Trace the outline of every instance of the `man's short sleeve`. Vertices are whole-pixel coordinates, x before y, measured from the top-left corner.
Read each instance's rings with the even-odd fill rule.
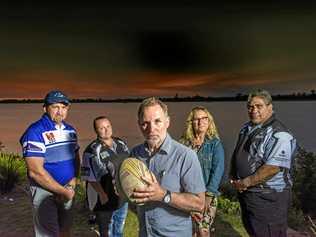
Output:
[[[206,190],[202,172],[197,155],[193,150],[188,149],[185,155],[185,160],[181,176],[181,182],[183,186],[185,192],[195,193],[199,193],[207,191]]]
[[[123,152],[124,152],[129,154],[130,152],[126,142],[118,138],[117,141],[120,145],[121,143],[122,149],[123,147]]]
[[[30,127],[22,136],[20,140],[21,146],[22,144],[23,157],[45,157],[46,147],[43,139],[41,133]]]
[[[81,169],[81,176],[82,180],[92,182],[97,182],[94,171],[92,168],[91,163],[91,159],[93,159],[95,155],[89,152],[85,151],[83,154],[83,159]]]
[[[295,149],[295,140],[292,135],[286,132],[278,132],[273,135],[268,143],[267,147],[268,151],[268,155],[266,158],[266,164],[269,165],[277,166],[286,168],[290,169],[291,165],[291,160],[293,153]]]

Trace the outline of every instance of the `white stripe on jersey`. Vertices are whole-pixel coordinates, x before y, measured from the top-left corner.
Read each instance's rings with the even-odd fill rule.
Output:
[[[44,153],[46,152],[46,148],[44,144],[40,142],[31,141],[27,141],[25,142],[24,142],[22,146],[23,146],[23,152],[24,154],[26,150],[28,152],[39,153]]]
[[[53,144],[62,142],[66,142],[75,141],[75,131],[73,130],[54,130],[50,131],[46,131],[43,133],[42,134],[44,141],[45,145]]]
[[[62,142],[49,145],[45,146],[47,147],[47,149],[54,147],[62,146],[68,144],[77,144],[77,142],[75,141],[64,141],[66,142]]]

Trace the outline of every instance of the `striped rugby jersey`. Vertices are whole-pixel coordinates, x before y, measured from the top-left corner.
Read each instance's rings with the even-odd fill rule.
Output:
[[[41,119],[30,125],[21,137],[20,142],[22,146],[24,158],[35,157],[40,157],[44,159],[44,167],[48,172],[59,184],[64,185],[68,183],[75,175],[75,155],[79,148],[77,140],[77,135],[75,129],[64,121],[61,127],[60,127],[55,124],[47,114],[44,114]],[[30,180],[32,184],[36,184],[34,180]]]

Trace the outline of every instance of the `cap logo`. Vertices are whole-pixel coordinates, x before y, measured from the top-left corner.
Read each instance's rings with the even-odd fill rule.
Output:
[[[69,104],[69,100],[65,94],[64,94],[60,91],[53,91],[49,92],[46,96],[44,100],[44,104],[48,105],[51,104],[58,103],[62,103]]]
[[[58,92],[56,92],[54,96],[58,97],[63,98],[64,96],[62,93]]]

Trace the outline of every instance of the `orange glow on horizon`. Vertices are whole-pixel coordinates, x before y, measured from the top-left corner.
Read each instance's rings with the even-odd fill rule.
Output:
[[[299,74],[281,72],[259,73],[246,72],[240,73],[230,73],[226,72],[203,74],[170,74],[155,72],[87,72],[75,72],[44,70],[22,70],[9,72],[5,71],[0,71],[0,76],[2,92],[1,98],[42,98],[49,91],[53,89],[59,89],[64,91],[72,98],[117,98],[155,96],[173,96],[176,94],[183,96],[190,96],[198,94],[203,96],[208,95],[213,91],[224,90],[228,88],[236,89],[244,87],[252,87],[270,85],[274,83],[278,85],[283,85],[285,81],[294,81],[301,77],[313,78],[311,74],[306,73],[305,75]]]

